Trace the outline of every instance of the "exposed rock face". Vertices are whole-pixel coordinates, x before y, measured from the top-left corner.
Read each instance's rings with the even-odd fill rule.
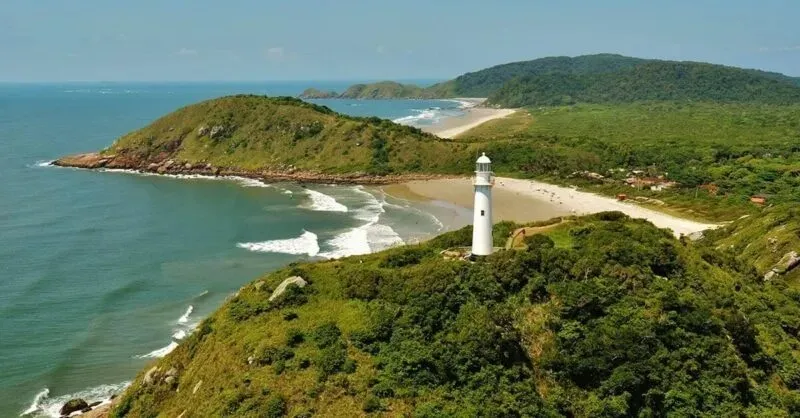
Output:
[[[222,136],[226,131],[226,130],[225,126],[220,125],[216,125],[211,128],[209,135],[210,139],[215,139]]]
[[[764,281],[768,281],[772,280],[775,276],[787,273],[800,265],[800,255],[795,251],[790,251],[783,256],[763,277]]]
[[[272,301],[279,296],[285,292],[286,288],[290,285],[295,285],[299,287],[303,287],[307,285],[307,282],[299,276],[292,276],[282,281],[274,291],[270,297],[268,301]]]
[[[159,369],[158,367],[154,366],[146,372],[143,378],[142,383],[142,384],[146,386],[151,385],[155,383],[158,377]]]
[[[59,411],[61,415],[69,415],[76,411],[80,411],[84,409],[89,407],[88,403],[84,400],[79,398],[77,399],[72,399],[65,403]]]
[[[56,166],[91,169],[106,168],[123,169],[162,174],[191,174],[213,176],[236,176],[269,181],[289,181],[305,183],[340,184],[356,184],[373,185],[388,184],[448,177],[441,175],[419,174],[375,175],[362,172],[356,172],[345,174],[332,174],[309,171],[304,171],[292,165],[284,164],[256,170],[246,170],[228,167],[216,167],[210,163],[181,161],[169,158],[170,153],[163,153],[146,158],[139,158],[129,155],[118,155],[94,153],[87,153],[63,157],[52,163]]]
[[[210,129],[206,126],[200,126],[197,131],[197,135],[201,137],[207,135],[209,130]]]
[[[800,257],[796,251],[792,251],[785,254],[772,269],[777,273],[782,274],[787,272],[797,267],[800,262]]]

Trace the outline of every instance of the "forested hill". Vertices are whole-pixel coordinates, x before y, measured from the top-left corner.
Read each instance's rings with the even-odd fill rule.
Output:
[[[580,103],[627,103],[639,101],[702,101],[731,103],[800,104],[800,88],[795,79],[770,73],[703,63],[663,61],[651,60],[628,68],[602,73],[573,73],[556,71],[542,74],[520,76],[504,84],[490,96],[489,103],[509,107],[558,105]]]
[[[210,100],[188,106],[160,118],[149,125],[123,136],[107,149],[97,154],[87,154],[59,159],[55,164],[90,168],[105,167],[176,173],[216,174],[220,172],[239,175],[308,173],[310,177],[297,180],[326,180],[325,175],[371,176],[398,173],[440,173],[452,169],[459,164],[469,164],[470,159],[454,153],[452,143],[414,128],[397,124],[376,117],[360,118],[339,114],[326,107],[307,103],[295,98],[240,95]]]
[[[140,372],[112,412],[112,417],[179,416],[293,417],[346,416],[658,417],[662,416],[787,417],[800,415],[800,292],[788,276],[776,276],[767,282],[744,260],[712,241],[676,240],[671,233],[614,211],[581,218],[573,218],[526,238],[523,246],[471,262],[443,257],[441,250],[470,244],[470,227],[438,237],[423,244],[337,260],[292,265],[242,288],[170,354]],[[302,287],[290,285],[282,295],[272,298],[282,281],[299,276],[309,284]],[[495,227],[495,244],[502,244],[515,226],[504,222]],[[797,214],[786,212],[782,218],[763,219],[775,229]]]
[[[492,105],[511,107],[580,103],[626,103],[638,101],[687,100],[718,102],[786,104],[800,102],[800,79],[777,73],[704,63],[667,61],[629,57],[615,54],[596,54],[573,57],[550,57],[504,64],[461,75],[454,79],[427,87],[403,84],[387,81],[369,84],[357,84],[340,94],[309,89],[300,96],[304,98],[330,98],[335,97],[357,99],[489,97]]]

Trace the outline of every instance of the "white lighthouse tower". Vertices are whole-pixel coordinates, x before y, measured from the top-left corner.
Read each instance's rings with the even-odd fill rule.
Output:
[[[491,254],[493,250],[492,229],[492,200],[491,191],[494,184],[494,175],[491,170],[491,161],[484,153],[476,160],[476,169],[473,183],[475,191],[474,204],[473,232],[472,247],[472,254],[481,256]]]

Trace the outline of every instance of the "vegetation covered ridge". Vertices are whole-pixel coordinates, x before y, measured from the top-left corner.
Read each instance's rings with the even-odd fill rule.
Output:
[[[370,84],[356,84],[341,94],[309,89],[300,97],[309,98],[352,98],[356,99],[488,97],[490,105],[513,108],[527,106],[556,105],[579,103],[626,103],[651,100],[692,100],[737,103],[747,102],[780,104],[800,103],[800,79],[773,72],[739,68],[699,62],[655,60],[630,57],[614,54],[596,54],[573,57],[548,57],[499,65],[461,75],[454,79],[427,87],[401,84],[389,81]]]
[[[526,238],[522,246],[471,262],[441,256],[441,251],[470,244],[470,227],[434,238],[429,242],[346,259],[292,265],[243,287],[176,349],[140,373],[112,411],[112,416],[222,416],[255,417],[365,416],[370,415],[429,417],[458,416],[756,416],[787,417],[800,415],[800,344],[798,334],[800,293],[780,277],[766,282],[743,260],[733,260],[715,248],[715,241],[676,240],[669,232],[616,212],[606,212],[565,222]],[[517,225],[502,223],[495,226],[496,245],[502,245]],[[308,284],[291,286],[273,300],[274,290],[289,277],[300,277]]]
[[[124,135],[102,152],[67,157],[57,160],[56,165],[92,168],[117,168],[166,173],[189,173],[219,175],[237,175],[286,180],[315,181],[341,181],[375,183],[413,179],[453,173],[460,162],[453,150],[462,147],[417,129],[374,117],[366,118],[352,117],[295,98],[239,95],[219,98],[184,107],[157,120],[146,127]]]

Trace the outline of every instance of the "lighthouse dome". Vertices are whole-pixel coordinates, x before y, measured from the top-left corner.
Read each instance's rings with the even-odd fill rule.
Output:
[[[477,159],[476,163],[484,164],[488,164],[492,162],[491,161],[485,154],[486,153],[482,153],[482,155]]]

